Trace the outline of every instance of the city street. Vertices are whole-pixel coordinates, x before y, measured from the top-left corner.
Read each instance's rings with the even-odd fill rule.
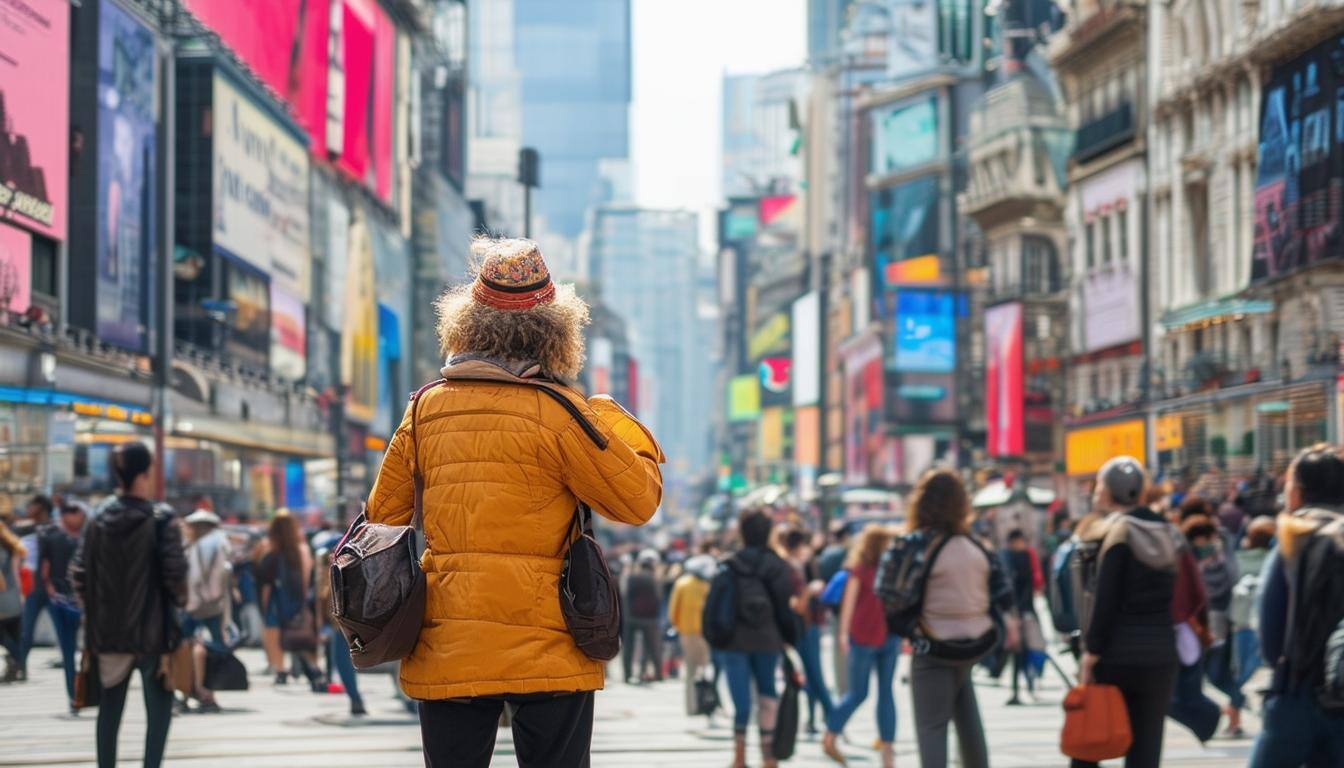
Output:
[[[344,695],[315,696],[298,683],[277,690],[268,679],[254,674],[251,692],[218,694],[225,713],[211,716],[188,715],[174,718],[168,749],[168,764],[188,766],[421,766],[417,726],[392,696],[390,683],[380,676],[362,680],[370,717],[350,719]],[[720,716],[713,727],[682,715],[680,682],[674,681],[642,688],[616,683],[598,695],[593,752],[593,766],[647,768],[727,765],[732,735],[727,718]],[[33,680],[26,684],[0,688],[0,766],[93,766],[94,711],[73,718],[65,714],[60,672],[47,666],[55,655],[48,649],[36,649],[32,658]],[[1006,708],[1007,691],[980,682],[979,689],[993,761],[997,768],[1034,768],[1064,764],[1057,747],[1062,692],[1057,678],[1051,678],[1038,706]],[[1169,722],[1163,766],[1227,766],[1244,764],[1251,741],[1218,738],[1202,749],[1189,734]],[[877,765],[877,755],[869,748],[875,737],[871,701],[853,718],[846,750],[852,766]],[[144,719],[138,692],[130,692],[118,758],[125,765],[139,765]],[[898,765],[916,766],[908,692],[901,682],[898,692],[899,725]],[[812,768],[831,764],[821,757],[817,742],[803,739],[790,765]],[[495,766],[515,766],[508,731],[501,731]],[[265,666],[258,651],[242,652],[249,670]],[[1254,734],[1259,722],[1247,717],[1247,730]]]

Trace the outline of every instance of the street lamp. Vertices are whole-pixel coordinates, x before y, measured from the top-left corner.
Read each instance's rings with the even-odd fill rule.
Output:
[[[523,237],[531,238],[532,215],[531,206],[532,189],[541,187],[540,166],[540,156],[538,151],[531,147],[524,147],[519,151],[518,166],[518,176],[517,181],[524,187],[524,208]]]

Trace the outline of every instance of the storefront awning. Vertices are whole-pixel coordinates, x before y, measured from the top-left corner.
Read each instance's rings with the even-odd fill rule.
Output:
[[[1254,300],[1238,298],[1221,298],[1198,303],[1165,313],[1161,319],[1163,326],[1168,329],[1174,329],[1217,318],[1240,315],[1265,314],[1274,311],[1274,302],[1265,300]]]

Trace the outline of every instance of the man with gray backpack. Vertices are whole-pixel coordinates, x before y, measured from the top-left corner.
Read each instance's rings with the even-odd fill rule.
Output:
[[[1300,453],[1289,468],[1284,494],[1287,511],[1279,518],[1277,546],[1266,561],[1261,581],[1260,638],[1264,660],[1274,668],[1273,682],[1266,700],[1262,733],[1257,737],[1249,768],[1335,767],[1344,765],[1344,458],[1336,447],[1319,444]]]

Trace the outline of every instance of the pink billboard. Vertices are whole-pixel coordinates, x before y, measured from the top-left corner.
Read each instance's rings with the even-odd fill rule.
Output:
[[[986,417],[988,425],[988,453],[994,457],[1023,455],[1025,447],[1024,409],[1023,336],[1023,307],[1019,302],[991,307],[985,311],[986,334]]]
[[[23,313],[29,308],[31,300],[30,290],[31,282],[31,235],[21,230],[0,224],[0,316],[6,310],[16,313]]]
[[[298,123],[309,136],[318,138],[310,142],[314,152],[322,152],[325,127],[328,63],[329,3],[324,0],[183,0],[187,9],[215,33],[267,85],[289,104]]]
[[[59,241],[67,238],[67,186],[70,133],[68,89],[69,74],[70,4],[68,0],[27,0],[23,3],[0,3],[0,218]]]
[[[374,0],[344,0],[341,27],[342,68],[344,79],[344,101],[338,166],[363,183],[385,202],[391,202],[393,147],[392,129],[397,39],[395,25]]]

